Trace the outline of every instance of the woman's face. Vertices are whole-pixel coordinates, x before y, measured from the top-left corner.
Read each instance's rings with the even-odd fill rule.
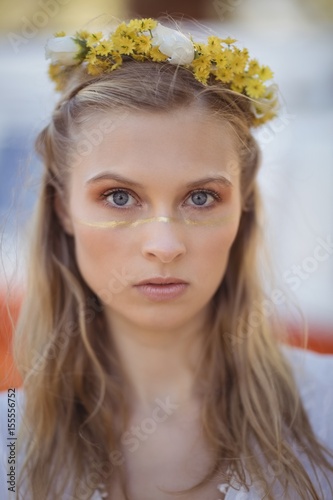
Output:
[[[210,300],[218,288],[225,273],[230,248],[237,233],[241,211],[240,183],[236,142],[231,132],[221,120],[210,118],[200,110],[182,109],[177,111],[156,113],[125,112],[117,115],[107,133],[97,139],[96,129],[101,131],[101,120],[96,119],[83,133],[81,139],[90,141],[89,154],[85,153],[71,170],[65,226],[74,237],[77,261],[83,277],[89,286],[105,305],[107,314],[114,325],[126,324],[141,328],[162,330],[179,327],[206,317]],[[183,285],[161,285],[138,287],[138,282],[158,277],[176,278],[185,281]]]

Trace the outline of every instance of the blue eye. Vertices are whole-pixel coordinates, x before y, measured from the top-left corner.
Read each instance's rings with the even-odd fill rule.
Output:
[[[110,207],[119,208],[132,208],[136,203],[134,196],[130,194],[129,190],[116,188],[117,189],[110,190],[102,194],[102,196],[106,205]],[[192,192],[187,199],[193,202],[188,204],[193,208],[197,209],[198,208],[212,208],[216,202],[221,201],[220,195],[216,192],[211,190],[207,190],[201,189]],[[209,201],[209,197],[213,200],[207,204],[207,201]]]
[[[198,192],[191,195],[191,200],[197,205],[204,205],[207,200],[208,196],[207,193],[203,192]]]
[[[207,208],[211,207],[214,203],[214,201],[220,200],[220,196],[216,192],[208,190],[199,190],[194,192],[190,195],[190,199],[194,202],[192,206],[199,207]],[[205,205],[209,196],[213,198],[213,202],[207,205]]]
[[[104,198],[108,204],[110,204],[117,207],[128,206],[133,206],[126,203],[132,198],[135,199],[125,190],[120,189],[116,189],[114,190],[104,194]]]

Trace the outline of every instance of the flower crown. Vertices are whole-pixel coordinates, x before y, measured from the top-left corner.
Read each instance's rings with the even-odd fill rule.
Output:
[[[95,76],[113,71],[122,65],[124,56],[140,61],[166,62],[188,68],[199,82],[206,85],[211,76],[233,91],[251,98],[251,109],[253,113],[253,126],[258,126],[275,117],[278,109],[278,88],[276,84],[266,85],[267,81],[272,79],[273,73],[269,67],[260,65],[256,59],[250,59],[247,48],[239,49],[234,45],[236,40],[228,37],[224,39],[210,35],[206,43],[197,42],[178,31],[162,25],[157,20],[149,19],[134,19],[127,23],[121,23],[107,36],[101,32],[91,33],[87,31],[79,31],[73,36],[68,36],[63,32],[57,33],[54,38],[48,40],[46,48],[46,57],[51,59],[48,76],[56,83],[56,90],[63,90],[73,67],[82,64],[89,75]]]

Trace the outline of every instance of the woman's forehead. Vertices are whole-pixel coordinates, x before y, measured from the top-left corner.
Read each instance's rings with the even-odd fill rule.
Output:
[[[80,169],[85,178],[95,176],[109,169],[124,175],[129,175],[134,173],[153,176],[168,172],[181,177],[182,172],[188,175],[206,176],[219,174],[223,171],[229,179],[237,173],[238,156],[237,141],[235,135],[226,122],[196,109],[181,108],[175,111],[154,113],[125,111],[121,113],[93,117],[82,127],[76,139],[76,145],[80,161]]]

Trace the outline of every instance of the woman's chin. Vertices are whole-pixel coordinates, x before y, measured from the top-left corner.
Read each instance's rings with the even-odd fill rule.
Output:
[[[130,307],[120,309],[107,308],[107,316],[109,317],[111,325],[118,326],[120,331],[127,325],[131,330],[150,331],[160,333],[164,333],[182,331],[186,329],[197,330],[204,322],[208,312],[207,305],[196,308],[191,304],[187,302],[177,304],[173,301],[143,304],[141,300],[141,302],[131,303]]]

